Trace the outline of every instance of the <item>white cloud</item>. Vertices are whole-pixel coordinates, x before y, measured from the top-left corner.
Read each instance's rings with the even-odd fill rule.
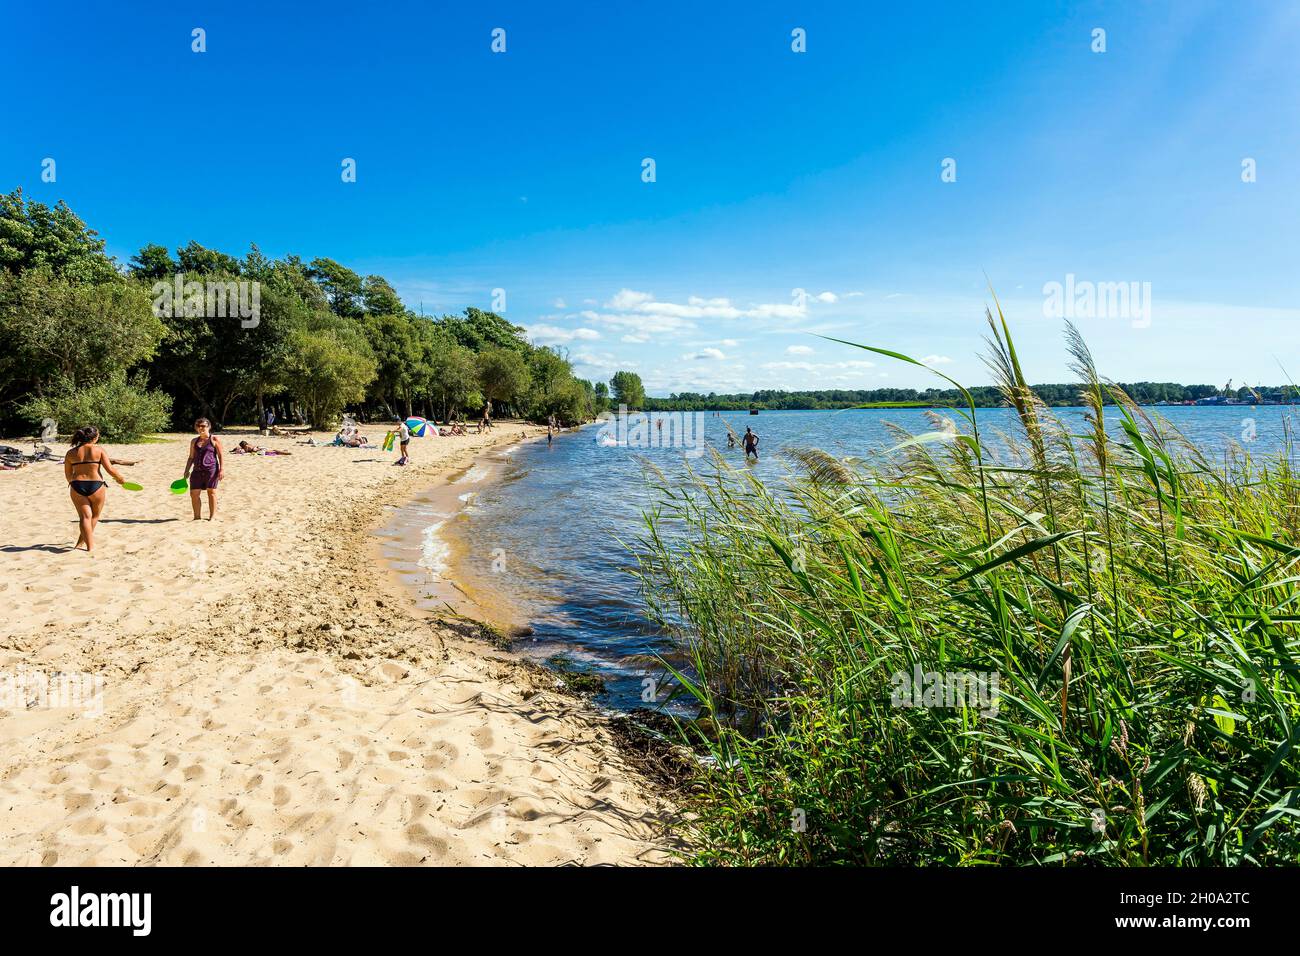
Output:
[[[624,288],[606,303],[604,308],[626,313],[634,313],[686,320],[700,319],[783,318],[804,318],[807,314],[807,309],[792,303],[760,303],[743,308],[737,306],[725,297],[706,298],[691,295],[684,304],[656,300],[652,294]]]
[[[787,347],[786,352],[791,355],[810,355],[814,353],[814,351],[811,347],[803,345],[795,345]]]
[[[851,360],[831,363],[814,363],[803,361],[794,362],[790,361],[781,361],[764,363],[761,367],[767,370],[778,371],[793,370],[820,373],[845,372],[876,367],[873,362],[862,360]]]
[[[918,360],[922,363],[929,366],[947,364],[954,362],[950,357],[939,355],[928,355]]]
[[[563,309],[567,308],[566,301],[562,298],[556,298],[553,302],[553,308],[564,310]]]
[[[604,377],[618,370],[627,370],[634,369],[638,366],[637,362],[619,358],[609,353],[595,353],[587,351],[580,351],[570,357],[576,366],[601,372]]]
[[[675,316],[659,314],[645,314],[622,312],[599,312],[591,310],[584,310],[578,315],[583,321],[610,326],[615,329],[637,336],[643,340],[653,335],[675,334],[691,330],[696,327],[694,322]]]
[[[814,297],[819,301],[825,303],[832,304],[838,301],[838,298],[835,293],[829,291],[825,291]]]
[[[538,324],[524,327],[528,338],[536,345],[562,344],[577,341],[587,341],[599,339],[601,334],[595,329],[583,327],[572,329],[566,329],[546,324]]]
[[[606,308],[623,311],[633,309],[646,302],[652,300],[653,296],[648,293],[638,292],[627,289],[623,289],[605,304]]]
[[[684,358],[688,360],[725,360],[726,356],[722,351],[716,348],[709,347],[700,350],[696,352],[685,355]]]

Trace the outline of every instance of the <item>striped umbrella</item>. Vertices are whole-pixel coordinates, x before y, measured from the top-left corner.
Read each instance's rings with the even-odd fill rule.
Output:
[[[426,431],[430,428],[430,424],[425,418],[413,416],[405,420],[405,423],[409,429],[411,434],[416,437],[425,437]]]

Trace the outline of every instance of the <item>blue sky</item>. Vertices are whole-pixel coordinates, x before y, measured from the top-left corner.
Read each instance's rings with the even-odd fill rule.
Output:
[[[0,185],[48,202],[63,198],[104,237],[122,262],[148,241],[175,247],[191,239],[239,255],[254,241],[269,255],[327,256],[390,278],[409,305],[436,313],[491,306],[494,288],[505,290],[505,315],[541,342],[566,346],[580,374],[599,380],[624,367],[640,373],[651,392],[930,385],[928,373],[817,339],[818,332],[908,352],[973,385],[989,378],[979,358],[987,276],[1001,299],[1033,381],[1066,380],[1059,318],[1044,313],[1047,283],[1135,283],[1131,306],[1078,318],[1105,374],[1121,380],[1276,383],[1300,373],[1300,189],[1300,8],[1292,3],[847,3],[424,3],[311,3],[298,15],[275,3],[22,4],[6,12],[6,124],[0,143]],[[192,28],[206,30],[207,53],[191,52]],[[343,158],[356,159],[357,182],[341,181]],[[56,160],[57,182],[41,182],[44,158]],[[505,29],[506,53],[491,52],[493,29]],[[793,29],[806,30],[806,53],[791,50]],[[655,160],[656,182],[642,182],[643,159]],[[942,181],[943,160],[955,159],[956,181]],[[1256,182],[1241,181],[1245,159],[1254,160]],[[1096,28],[1105,29],[1105,52],[1092,51]]]

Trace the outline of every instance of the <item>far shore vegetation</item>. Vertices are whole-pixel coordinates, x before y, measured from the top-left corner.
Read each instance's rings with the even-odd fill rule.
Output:
[[[972,386],[965,393],[954,388],[886,388],[855,390],[842,389],[806,391],[758,390],[751,393],[729,394],[675,393],[666,398],[645,398],[645,411],[745,411],[752,407],[761,410],[835,410],[862,407],[953,407],[967,404],[967,393],[978,407],[1000,407],[1006,404],[997,386]],[[1116,383],[1134,403],[1141,405],[1172,404],[1292,404],[1299,401],[1291,385],[1237,388],[1154,382]],[[1079,404],[1077,384],[1031,384],[1030,389],[1041,404],[1050,407],[1071,407]],[[1106,402],[1113,405],[1113,400],[1106,395]]]

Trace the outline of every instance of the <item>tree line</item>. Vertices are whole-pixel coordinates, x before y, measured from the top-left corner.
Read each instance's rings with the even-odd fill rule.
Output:
[[[644,411],[745,410],[752,407],[764,410],[794,410],[839,409],[866,406],[964,406],[967,400],[955,389],[878,388],[861,390],[844,389],[805,391],[762,390],[740,394],[706,394],[691,392],[674,393],[667,398],[644,398]],[[1293,386],[1241,387],[1235,390],[1206,385],[1183,385],[1174,383],[1137,382],[1118,384],[1138,404],[1181,403],[1214,397],[1232,398],[1249,403],[1293,403],[1297,398]],[[1030,387],[1044,404],[1054,408],[1079,405],[1079,387],[1075,384],[1043,384]],[[1002,394],[994,386],[976,386],[969,389],[978,407],[997,407],[1006,404]]]
[[[173,252],[158,244],[144,245],[123,268],[105,252],[105,241],[62,201],[51,208],[15,192],[0,196],[0,433],[12,433],[54,417],[64,432],[85,423],[96,423],[108,439],[127,440],[170,427],[186,427],[199,414],[218,425],[259,420],[266,411],[325,430],[334,426],[346,409],[366,419],[415,414],[442,420],[490,413],[572,425],[589,420],[607,404],[608,388],[577,378],[563,349],[531,346],[521,329],[494,312],[469,307],[461,314],[427,318],[408,309],[384,276],[359,274],[331,258],[266,257],[255,244],[240,258],[191,241]]]

